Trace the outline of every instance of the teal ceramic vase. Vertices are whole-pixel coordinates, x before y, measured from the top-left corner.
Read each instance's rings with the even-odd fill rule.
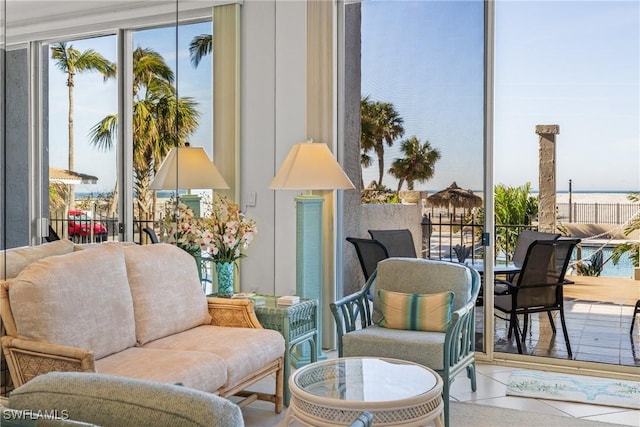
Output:
[[[234,262],[218,262],[215,264],[218,284],[218,288],[217,297],[226,297],[230,298],[234,292]]]

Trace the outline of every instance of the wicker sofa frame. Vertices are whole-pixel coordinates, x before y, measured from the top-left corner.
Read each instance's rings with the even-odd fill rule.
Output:
[[[22,337],[18,335],[10,301],[11,281],[0,282],[0,311],[6,335],[1,337],[2,350],[5,357],[14,387],[18,387],[38,376],[52,371],[75,372],[98,372],[92,349],[74,347],[47,342],[42,342]],[[239,396],[245,398],[237,404],[242,407],[256,400],[262,400],[274,403],[276,413],[280,413],[283,405],[284,351],[282,356],[270,362],[239,380],[225,385],[212,393],[222,397]],[[210,325],[223,327],[263,329],[254,312],[252,303],[248,300],[208,297],[206,299],[211,321]],[[273,374],[276,380],[274,393],[265,393],[244,391],[248,386]],[[265,329],[265,333],[274,334],[280,339],[280,334]],[[284,349],[284,339],[281,345]]]

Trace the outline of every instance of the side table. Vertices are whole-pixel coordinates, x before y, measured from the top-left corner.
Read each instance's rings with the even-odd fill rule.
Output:
[[[318,333],[317,328],[317,314],[318,302],[314,299],[302,299],[299,303],[289,306],[277,305],[277,296],[261,295],[266,301],[265,305],[254,306],[255,313],[263,328],[279,331],[283,336],[285,340],[284,371],[284,405],[288,406],[290,400],[289,379],[291,368],[291,353],[293,346],[309,341],[311,362],[317,362]]]

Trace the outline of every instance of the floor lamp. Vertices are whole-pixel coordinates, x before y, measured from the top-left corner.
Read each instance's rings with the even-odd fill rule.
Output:
[[[311,194],[312,190],[354,189],[355,188],[338,163],[326,144],[309,141],[293,146],[270,185],[269,189],[288,190],[305,190],[306,194],[299,195],[295,198],[296,202],[296,294],[302,297],[317,299],[319,304],[317,312],[318,340],[321,344],[322,336],[322,274],[323,270],[322,231],[322,220],[323,200],[321,196]],[[297,368],[309,362],[310,358],[299,350],[291,357]],[[318,349],[318,359],[325,358],[319,344]]]

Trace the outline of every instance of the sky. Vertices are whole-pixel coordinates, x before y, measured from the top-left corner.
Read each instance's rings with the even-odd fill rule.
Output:
[[[74,96],[75,161],[74,170],[99,177],[97,184],[77,185],[76,192],[104,193],[113,191],[116,179],[116,149],[105,152],[97,149],[89,143],[90,129],[104,117],[117,112],[117,87],[114,79],[104,82],[101,75],[97,73],[76,74]],[[188,46],[194,36],[206,33],[211,34],[211,22],[180,26],[178,37],[179,54],[176,55],[176,35],[174,27],[152,29],[134,32],[133,41],[134,47],[152,48],[162,55],[169,66],[173,69],[177,82],[178,93],[180,97],[188,96],[194,98],[202,115],[199,119],[199,128],[189,141],[192,146],[203,146],[212,158],[212,122],[211,55],[204,57],[196,69],[191,65],[188,50]],[[49,129],[51,166],[68,168],[68,133],[67,129],[68,99],[66,81],[66,75],[56,68],[50,59],[49,79],[50,119]],[[106,36],[92,39],[69,41],[77,50],[95,49],[111,62],[116,62],[116,36]]]
[[[538,139],[534,127],[539,124],[559,124],[560,132],[557,138],[557,191],[566,191],[571,178],[574,191],[627,191],[640,189],[640,1],[509,1],[497,0],[496,5],[494,156],[494,183],[517,187],[529,181],[535,191],[538,187]],[[423,184],[416,184],[417,189],[433,191],[444,188],[455,180],[462,188],[482,189],[482,60],[482,2],[386,1],[362,2],[362,93],[376,100],[392,102],[405,121],[405,138],[415,135],[441,151],[433,179]],[[401,157],[399,141],[385,152],[387,170],[393,157]],[[365,185],[377,178],[378,170],[376,165],[363,173]],[[382,182],[395,190],[397,181],[386,175]]]
[[[497,0],[496,9],[494,145],[494,183],[517,187],[529,182],[535,191],[538,186],[538,139],[534,127],[539,124],[558,124],[561,130],[557,138],[557,191],[566,191],[571,178],[574,191],[627,191],[640,190],[640,1],[535,1]],[[455,181],[462,187],[481,191],[483,183],[483,1],[446,1],[370,0],[362,3],[362,94],[383,102],[391,102],[404,120],[406,138],[416,135],[422,143],[427,140],[442,153],[432,180],[416,185],[417,190],[439,191]],[[89,129],[103,117],[116,111],[116,81],[104,83],[97,73],[76,76],[75,104],[76,170],[100,177],[97,185],[78,186],[78,191],[110,192],[115,182],[115,151],[103,153],[88,144]],[[207,116],[202,117],[199,131],[190,142],[205,147],[211,156],[211,56],[196,69],[190,65],[186,47],[194,35],[211,32],[210,23],[181,26],[178,71],[178,88],[180,96],[194,96]],[[67,120],[67,91],[64,74],[50,66],[50,165],[66,168]],[[133,44],[157,49],[175,69],[175,31],[171,28],[136,32]],[[77,49],[94,48],[111,60],[116,60],[116,38],[112,36],[72,42]],[[385,150],[386,170],[400,154],[400,140]],[[365,185],[378,177],[377,163],[363,171]],[[394,190],[398,183],[387,173],[382,182]]]

